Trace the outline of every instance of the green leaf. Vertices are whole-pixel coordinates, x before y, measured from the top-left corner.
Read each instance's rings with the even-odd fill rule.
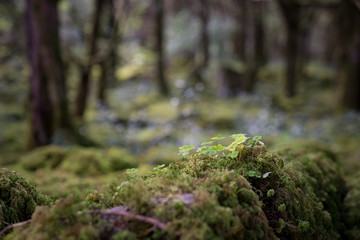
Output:
[[[153,168],[153,170],[163,170],[161,169],[165,168],[165,164],[160,164],[162,165],[159,165]]]
[[[254,171],[248,171],[248,176],[251,177],[255,177],[256,176],[256,172]]]
[[[185,145],[181,147],[180,146],[179,151],[184,152],[190,151],[191,150],[195,148],[193,145]]]
[[[231,138],[235,139],[234,140],[227,148],[228,150],[232,151],[236,150],[237,147],[242,144],[248,139],[245,134],[234,134],[230,136],[232,137]]]
[[[232,138],[236,141],[244,142],[248,139],[245,134],[235,134],[231,135],[231,137]]]
[[[263,138],[260,136],[255,136],[251,139],[255,141],[259,141]]]
[[[214,142],[212,141],[207,141],[209,142],[205,142],[201,143],[201,146],[208,145],[210,145]]]
[[[210,156],[216,155],[217,153],[217,151],[211,150],[209,153]]]
[[[132,169],[127,169],[126,172],[128,174],[133,174],[139,171],[138,170],[137,168],[130,168]]]
[[[216,136],[218,137],[212,137],[211,140],[220,140],[226,138],[221,135]]]
[[[185,156],[189,154],[189,151],[195,148],[193,145],[185,145],[179,148],[180,153],[178,154],[180,155]]]
[[[234,158],[236,158],[238,156],[239,152],[240,151],[233,151],[227,155],[227,157]]]
[[[212,146],[212,148],[211,149],[215,151],[221,151],[225,150],[225,147],[220,144],[216,145],[218,146]]]

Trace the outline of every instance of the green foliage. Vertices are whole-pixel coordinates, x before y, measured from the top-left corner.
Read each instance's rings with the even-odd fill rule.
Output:
[[[206,157],[206,156],[210,157],[219,155],[220,156],[224,156],[235,159],[240,155],[241,158],[241,151],[244,149],[253,148],[258,145],[264,145],[260,142],[261,138],[260,136],[256,136],[251,139],[245,146],[245,143],[248,139],[245,134],[234,134],[229,137],[234,140],[227,146],[223,146],[219,141],[225,139],[225,137],[221,135],[216,136],[211,138],[213,141],[209,141],[201,143],[199,148],[197,148],[197,154],[193,155],[196,157]],[[179,155],[185,156],[189,154],[191,150],[195,148],[194,146],[190,145],[186,145],[179,148]],[[218,142],[217,146],[212,144],[216,141]]]
[[[14,223],[30,219],[37,205],[41,205],[48,204],[49,200],[43,195],[38,192],[33,185],[29,183],[23,178],[15,172],[2,168],[0,170],[0,229],[2,229],[8,225]]]

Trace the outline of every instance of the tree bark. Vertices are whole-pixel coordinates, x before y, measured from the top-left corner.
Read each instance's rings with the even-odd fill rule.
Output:
[[[340,3],[338,10],[338,27],[337,35],[338,33],[337,50],[337,69],[336,78],[337,82],[336,87],[337,103],[340,108],[347,109],[353,109],[360,110],[360,7],[354,4],[354,2],[350,0],[345,0]]]
[[[58,128],[71,126],[66,101],[66,95],[64,71],[60,51],[58,28],[57,1],[31,0],[26,0],[26,7],[27,42],[28,52],[28,56],[31,68],[30,89],[30,107],[31,111],[30,118],[30,130],[29,147],[33,148],[51,143],[54,130]],[[55,95],[53,98],[50,97],[51,89]]]
[[[109,80],[109,76],[114,74],[115,69],[117,61],[117,54],[116,50],[119,38],[118,36],[119,22],[119,16],[115,11],[120,11],[115,8],[114,0],[109,0],[108,4],[109,10],[108,29],[106,33],[106,38],[109,39],[108,44],[107,54],[103,57],[100,63],[101,70],[101,74],[98,82],[97,95],[97,100],[102,104],[106,105],[106,88]]]
[[[100,22],[102,14],[103,7],[105,2],[104,0],[96,0],[95,5],[95,11],[92,22],[93,27],[89,42],[88,49],[88,61],[82,69],[81,79],[79,83],[77,99],[76,104],[77,102],[76,114],[80,119],[83,118],[84,113],[86,108],[88,95],[89,91],[90,76],[92,67],[94,63],[96,55],[98,48],[98,43],[100,28]]]
[[[286,67],[285,92],[288,97],[293,97],[296,93],[297,79],[298,75],[299,59],[298,52],[299,54],[299,43],[300,31],[301,11],[301,7],[296,1],[292,0],[279,0],[279,5],[282,13],[284,17],[287,31],[286,56]]]
[[[209,55],[210,57],[209,50],[209,1],[207,0],[200,0],[200,12],[201,32],[201,42],[200,46],[202,53],[202,60],[200,65],[202,70],[206,69],[208,65],[209,61]]]
[[[160,93],[165,96],[169,95],[169,90],[165,76],[165,68],[164,64],[165,52],[164,54],[165,48],[164,50],[165,46],[164,30],[165,26],[164,15],[164,1],[162,0],[153,0],[153,3],[155,11],[155,24],[154,28],[156,40],[155,38],[155,50],[157,54],[156,76],[158,80],[158,84]]]
[[[245,74],[243,90],[248,93],[253,93],[256,82],[256,76],[260,67],[264,65],[266,61],[265,40],[265,33],[263,21],[264,3],[263,1],[253,1],[252,6],[253,10],[252,15],[254,27],[254,42],[252,52],[252,56],[248,63],[247,69]]]
[[[237,25],[233,38],[233,45],[235,56],[240,60],[244,62],[246,62],[247,58],[246,57],[246,45],[249,21],[248,20],[248,4],[247,0],[235,0],[236,11],[237,13],[235,17],[237,20]]]

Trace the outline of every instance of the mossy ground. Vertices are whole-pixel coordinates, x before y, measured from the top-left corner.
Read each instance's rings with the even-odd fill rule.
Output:
[[[50,239],[60,221],[66,221],[57,231],[57,239],[220,239],[339,239],[343,234],[345,227],[341,218],[340,208],[344,195],[343,176],[335,155],[328,148],[304,146],[297,149],[283,148],[274,153],[259,145],[252,149],[246,148],[235,158],[223,156],[193,156],[171,163],[168,167],[145,175],[129,173],[126,180],[115,182],[105,191],[94,191],[83,201],[71,199],[60,200],[52,208],[40,208],[34,215],[31,225],[16,229],[7,239]],[[128,214],[154,219],[165,226],[158,227],[154,224],[131,217],[121,217],[109,219],[104,216],[90,213],[94,209],[117,209]]]

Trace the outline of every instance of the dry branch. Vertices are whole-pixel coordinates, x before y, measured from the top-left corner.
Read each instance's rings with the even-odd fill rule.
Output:
[[[0,233],[0,237],[6,233],[6,232],[15,227],[18,227],[23,226],[30,223],[31,221],[31,219],[21,222],[12,224],[4,228]]]
[[[118,209],[120,208],[112,208],[114,209],[104,210],[92,210],[87,213],[98,214],[104,216],[110,215],[115,216],[124,217],[132,219],[139,221],[148,223],[153,225],[153,228],[163,229],[165,228],[165,224],[161,222],[157,219],[156,218],[148,217],[141,215],[134,214],[127,211],[121,210]]]

